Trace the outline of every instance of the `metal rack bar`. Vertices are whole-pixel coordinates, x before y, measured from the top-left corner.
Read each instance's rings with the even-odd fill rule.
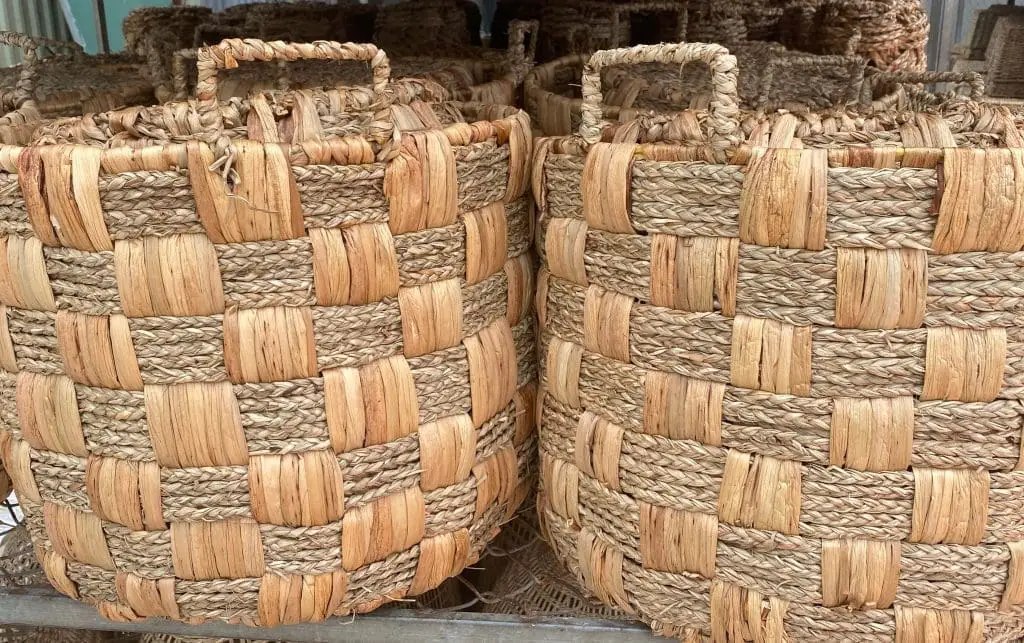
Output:
[[[134,623],[112,622],[102,618],[93,607],[67,598],[48,588],[0,587],[0,624],[10,625],[174,634],[188,636],[253,638],[292,641],[297,643],[374,642],[389,643],[412,637],[416,640],[445,641],[485,641],[497,643],[549,642],[624,643],[648,643],[660,640],[639,624],[592,619],[560,618],[543,619],[480,613],[466,613],[387,609],[352,618],[335,618],[321,624],[303,624],[264,629],[221,623],[190,625],[162,619],[149,619]]]

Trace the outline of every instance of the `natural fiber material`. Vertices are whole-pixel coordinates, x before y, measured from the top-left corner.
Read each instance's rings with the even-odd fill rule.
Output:
[[[1024,98],[1024,14],[1001,16],[996,22],[986,53],[987,76],[986,83],[989,95],[996,98]]]
[[[800,111],[842,108],[861,100],[864,63],[859,57],[821,56],[789,51],[774,43],[746,42],[732,49],[743,65],[738,81],[738,91],[743,109],[769,111],[780,109]],[[699,62],[684,66],[632,61],[629,66],[614,66],[605,70],[603,77],[609,89],[603,95],[606,116],[627,121],[638,113],[667,113],[689,108],[706,108],[711,95],[709,89],[710,69]],[[527,77],[524,87],[526,109],[544,134],[551,135],[566,135],[578,128],[582,104],[578,88],[588,56],[575,55],[537,66]]]
[[[0,32],[0,44],[19,47],[24,57],[20,65],[0,70],[0,143],[26,143],[41,120],[63,116],[80,115],[89,111],[105,111],[118,106],[149,103],[153,100],[152,86],[140,75],[142,63],[122,56],[87,56],[76,43],[31,37],[15,32]],[[44,57],[42,51],[50,52],[50,56]]]
[[[928,17],[918,0],[826,0],[818,10],[815,20],[816,27],[806,43],[815,51],[830,54],[858,54],[880,69],[891,71],[924,71],[927,67],[926,48],[929,30]]]
[[[598,0],[554,0],[543,4],[540,13],[539,55],[541,60],[548,61],[564,55],[590,52],[596,49],[625,46],[634,42],[631,20],[639,14],[653,14],[659,27],[656,40],[682,41],[686,39],[687,27],[687,16],[686,5],[673,0],[645,0],[617,3],[611,3]]]
[[[1024,528],[1020,399],[1024,396],[1024,329],[1020,322],[1021,249],[1024,245],[1024,128],[1008,112],[960,99],[925,113],[884,112],[870,116],[798,114],[743,115],[738,108],[736,60],[719,46],[687,44],[597,52],[584,75],[581,136],[538,140],[534,171],[544,265],[537,285],[541,327],[541,509],[548,536],[559,558],[605,603],[640,617],[659,632],[686,640],[953,641],[1003,640],[1024,630],[1022,577]],[[702,59],[713,71],[709,112],[686,112],[607,128],[601,120],[601,69],[636,59],[676,64]]]
[[[199,101],[104,114],[52,125],[38,146],[0,148],[5,200],[0,274],[0,385],[6,411],[2,451],[47,576],[58,591],[93,604],[108,618],[218,619],[273,625],[363,611],[429,590],[473,561],[530,489],[533,467],[534,332],[530,309],[533,275],[526,173],[532,146],[528,118],[513,108],[430,104],[411,98],[389,80],[389,60],[373,45],[231,41],[199,51]],[[217,104],[217,73],[241,60],[297,60],[363,59],[372,66],[373,87],[279,95]]]
[[[550,548],[540,537],[536,516],[532,510],[503,528],[493,546],[507,553],[508,562],[490,593],[501,598],[485,607],[488,613],[511,614],[534,618],[568,617],[632,620],[627,614],[605,605],[590,595],[559,561]]]

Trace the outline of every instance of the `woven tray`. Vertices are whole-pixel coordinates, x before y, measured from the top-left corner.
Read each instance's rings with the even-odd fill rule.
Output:
[[[47,577],[60,592],[95,605],[106,618],[212,619],[274,625],[363,611],[430,590],[471,562],[523,499],[532,482],[536,444],[532,435],[535,330],[530,312],[533,272],[526,172],[531,146],[528,118],[511,107],[425,103],[390,81],[387,57],[374,46],[321,42],[314,45],[232,40],[200,51],[199,101],[74,118],[43,127],[37,147],[0,147],[5,260],[0,269],[0,394],[8,403],[1,448]],[[217,104],[217,74],[238,60],[290,60],[298,58],[366,60],[373,67],[373,87],[266,96]]]
[[[584,110],[579,136],[538,140],[533,173],[544,260],[537,287],[541,324],[540,505],[553,550],[603,602],[635,615],[663,634],[689,640],[900,641],[905,642],[1007,640],[1024,632],[1024,523],[1020,401],[1024,395],[1024,330],[1020,323],[1024,223],[1023,120],[963,98],[921,113],[889,111],[866,116],[777,113],[753,118],[739,112],[734,59],[716,45],[684,44],[644,48],[638,59],[676,64],[702,59],[715,70],[709,111],[655,117],[615,127],[602,122],[600,72],[634,57],[636,49],[595,53],[583,80]]]

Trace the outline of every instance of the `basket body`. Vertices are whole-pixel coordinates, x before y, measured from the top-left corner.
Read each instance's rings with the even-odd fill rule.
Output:
[[[1021,635],[1024,585],[1020,399],[1024,394],[1024,327],[1020,324],[1024,201],[1020,124],[1001,111],[968,102],[931,115],[884,113],[863,122],[802,123],[789,113],[744,130],[745,147],[686,147],[667,141],[638,144],[628,127],[584,149],[576,138],[539,139],[534,169],[544,259],[537,292],[541,327],[541,511],[555,552],[603,602],[637,615],[663,634],[690,640],[980,641]]]
[[[297,121],[284,144],[265,100],[249,102],[249,137],[232,123],[234,194],[211,167],[215,154],[201,136],[166,144],[114,135],[100,147],[66,144],[0,148],[3,184],[0,359],[4,421],[2,451],[44,569],[54,587],[118,620],[157,616],[193,621],[213,619],[272,625],[370,610],[385,602],[426,592],[470,563],[529,491],[536,445],[531,433],[535,379],[530,210],[525,177],[532,144],[527,116],[511,108],[495,108],[479,122],[406,129],[392,152],[379,158],[346,109],[335,115],[313,108],[317,95],[287,97]],[[156,130],[155,114],[186,114],[188,104],[132,112],[139,130]],[[355,48],[378,63],[376,48],[326,43],[316,50],[340,55]],[[258,54],[309,55],[310,47],[277,43]],[[323,96],[321,105],[344,104],[365,89]],[[249,55],[254,41],[232,41],[217,50]],[[103,119],[121,123],[122,113],[84,120],[87,132]],[[406,121],[424,106],[394,105]]]

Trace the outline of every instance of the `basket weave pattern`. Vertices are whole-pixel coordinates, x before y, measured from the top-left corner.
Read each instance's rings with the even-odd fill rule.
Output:
[[[192,621],[218,619],[272,625],[372,609],[383,602],[424,592],[470,564],[530,489],[534,387],[531,233],[525,178],[532,140],[525,115],[404,133],[391,153],[375,159],[370,140],[356,136],[290,144],[234,139],[234,194],[212,166],[216,152],[199,139],[141,149],[53,145],[0,149],[3,204],[0,219],[0,382],[3,419],[2,450],[45,572],[53,586],[116,619],[161,616]],[[201,52],[200,61],[304,56],[351,57],[372,61],[376,86],[387,80],[387,60],[371,45],[291,45],[235,40]],[[216,86],[200,73],[201,119],[217,121]],[[276,137],[276,130],[251,127],[250,135]],[[203,138],[223,144],[219,126]]]
[[[1024,456],[1021,449],[1024,341],[1020,320],[1024,225],[1024,157],[1020,149],[958,147],[949,122],[937,115],[917,115],[898,131],[853,137],[896,146],[808,148],[781,132],[771,132],[772,147],[739,148],[734,65],[719,47],[687,45],[652,49],[678,64],[698,57],[714,70],[710,148],[601,142],[594,103],[584,103],[583,148],[575,138],[539,141],[534,170],[545,263],[538,282],[538,309],[542,322],[540,415],[543,518],[556,553],[602,601],[643,618],[662,633],[690,640],[781,640],[974,641],[1022,629],[1024,594]],[[583,85],[584,100],[597,94],[600,69],[635,50],[596,53]],[[918,140],[932,141],[931,149],[909,149]]]

